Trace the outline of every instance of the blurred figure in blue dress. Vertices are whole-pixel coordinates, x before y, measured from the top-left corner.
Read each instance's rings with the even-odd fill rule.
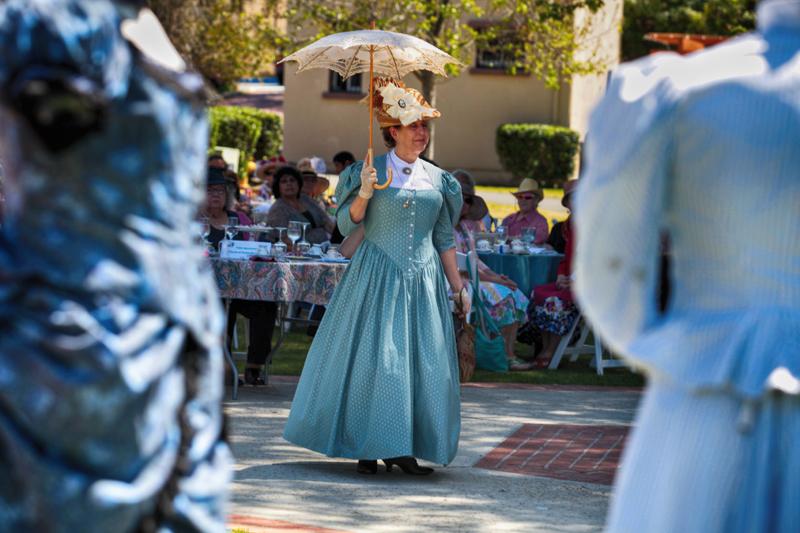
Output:
[[[0,157],[5,165],[5,185],[10,193],[0,243],[0,531],[60,532],[223,531],[231,457],[223,438],[221,403],[223,319],[214,282],[192,224],[203,197],[208,134],[199,78],[187,72],[152,13],[135,2],[91,0],[9,0],[0,4]]]
[[[648,374],[648,387],[618,476],[607,528],[613,532],[682,532],[687,533],[788,532],[800,529],[800,186],[800,0],[764,0],[758,7],[756,31],[687,57],[660,54],[620,67],[610,81],[608,93],[592,117],[585,174],[576,196],[576,292],[581,310],[602,340]],[[667,233],[671,244],[670,299],[662,312],[658,300],[661,232]]]

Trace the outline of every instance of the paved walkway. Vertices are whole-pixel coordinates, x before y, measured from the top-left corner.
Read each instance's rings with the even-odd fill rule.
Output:
[[[471,385],[462,388],[462,430],[459,452],[453,463],[426,478],[409,477],[397,471],[370,476],[356,474],[354,461],[327,458],[287,443],[280,437],[295,388],[294,379],[273,379],[268,387],[241,389],[239,401],[225,403],[230,418],[233,450],[237,460],[230,526],[254,533],[278,531],[474,531],[569,532],[601,531],[611,490],[609,484],[640,396],[639,391],[613,388]]]

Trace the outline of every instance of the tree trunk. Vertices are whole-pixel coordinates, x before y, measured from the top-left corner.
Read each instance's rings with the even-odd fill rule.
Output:
[[[436,81],[434,73],[427,71],[422,71],[417,73],[418,77],[421,82],[421,93],[432,107],[436,109]],[[433,160],[435,156],[435,119],[428,122],[429,127],[430,139],[428,146],[424,154],[426,158]]]

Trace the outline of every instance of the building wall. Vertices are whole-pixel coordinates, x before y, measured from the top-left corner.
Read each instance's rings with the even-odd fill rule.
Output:
[[[561,123],[559,116],[565,112],[554,105],[558,95],[534,77],[491,74],[475,74],[465,71],[460,77],[441,80],[437,87],[437,107],[443,115],[436,123],[435,161],[446,169],[464,168],[472,172],[479,180],[489,182],[504,182],[511,178],[502,169],[495,151],[495,132],[499,125],[508,122]],[[286,69],[284,106],[285,126],[285,154],[289,161],[316,154],[329,162],[338,150],[349,150],[361,159],[366,151],[369,119],[367,106],[359,103],[357,99],[339,99],[324,96],[328,86],[328,73],[323,70],[310,70],[296,75],[296,66],[290,64]],[[373,140],[376,154],[385,152],[376,123]],[[408,86],[419,88],[419,84],[412,74],[403,79]]]

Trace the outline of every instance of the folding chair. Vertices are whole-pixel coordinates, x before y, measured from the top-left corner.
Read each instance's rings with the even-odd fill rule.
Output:
[[[557,369],[563,356],[566,355],[570,356],[570,361],[575,362],[580,355],[587,354],[594,354],[594,357],[590,365],[595,367],[597,374],[602,376],[604,368],[622,367],[627,365],[622,361],[615,359],[603,359],[604,349],[601,342],[595,333],[593,336],[594,344],[588,344],[587,339],[591,329],[589,324],[582,316],[578,316],[575,320],[569,331],[561,339],[548,367],[551,370]],[[573,346],[569,346],[569,342],[573,337],[580,325],[580,333],[576,342]]]

